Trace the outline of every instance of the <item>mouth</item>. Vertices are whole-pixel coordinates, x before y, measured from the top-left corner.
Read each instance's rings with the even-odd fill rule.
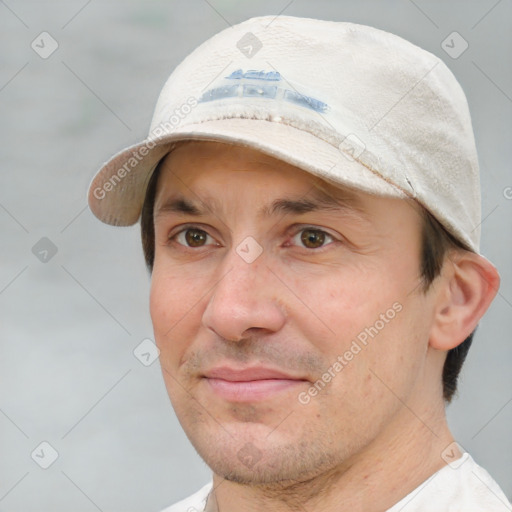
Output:
[[[203,377],[210,389],[218,396],[228,401],[235,402],[251,402],[267,400],[281,394],[295,390],[309,381],[303,377],[299,377],[288,374],[275,369],[260,366],[240,369],[225,366],[214,368],[206,372]]]

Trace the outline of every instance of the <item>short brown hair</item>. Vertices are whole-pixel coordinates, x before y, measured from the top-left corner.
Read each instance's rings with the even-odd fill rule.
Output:
[[[425,293],[434,280],[440,273],[447,253],[453,249],[470,250],[450,234],[425,208],[421,208],[423,217],[421,259],[420,265],[423,289]],[[153,213],[158,179],[163,161],[162,159],[149,180],[141,215],[141,229],[142,245],[146,264],[150,273],[153,268],[155,249],[155,238]],[[443,370],[443,397],[448,404],[456,393],[459,374],[473,340],[474,330],[460,345],[448,351]]]

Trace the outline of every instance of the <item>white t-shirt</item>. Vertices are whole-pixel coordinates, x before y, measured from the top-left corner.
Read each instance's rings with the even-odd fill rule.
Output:
[[[462,457],[450,465],[446,466],[435,473],[418,487],[390,508],[387,512],[512,512],[512,507],[503,492],[487,471],[478,465],[467,452]],[[208,494],[211,489],[212,483],[210,482],[193,495],[186,499],[162,511],[163,512],[203,512],[205,507]]]

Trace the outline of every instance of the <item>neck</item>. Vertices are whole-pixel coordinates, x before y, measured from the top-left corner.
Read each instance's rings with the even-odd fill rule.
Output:
[[[293,510],[305,510],[309,512],[372,511],[385,511],[418,486],[445,465],[440,453],[454,440],[445,421],[444,404],[439,404],[435,407],[427,408],[419,404],[403,406],[401,410],[383,432],[363,450],[334,468],[305,482],[283,482],[273,485],[243,485],[225,480],[216,474],[213,479],[213,490],[208,500],[206,512],[252,512],[271,509],[276,512],[289,512]]]

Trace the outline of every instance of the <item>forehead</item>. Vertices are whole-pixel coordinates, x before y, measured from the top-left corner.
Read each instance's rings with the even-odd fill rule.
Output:
[[[269,189],[278,185],[282,190],[287,189],[291,192],[311,191],[319,198],[340,198],[356,207],[362,203],[360,192],[323,179],[295,166],[249,147],[209,141],[185,141],[179,143],[164,159],[160,165],[160,175],[158,181],[157,196],[173,190],[190,191],[194,187],[201,188],[202,182],[208,185],[234,183],[243,188],[258,186]]]
[[[273,215],[292,214],[304,214],[310,212],[321,212],[352,219],[367,226],[386,231],[388,222],[405,221],[404,217],[416,217],[421,208],[418,203],[410,199],[388,198],[374,195],[333,183],[273,157],[248,147],[208,141],[186,141],[177,145],[161,162],[153,210],[155,221],[168,214],[191,215],[196,216],[216,214],[232,204],[243,210],[251,204],[251,211],[260,219]]]

